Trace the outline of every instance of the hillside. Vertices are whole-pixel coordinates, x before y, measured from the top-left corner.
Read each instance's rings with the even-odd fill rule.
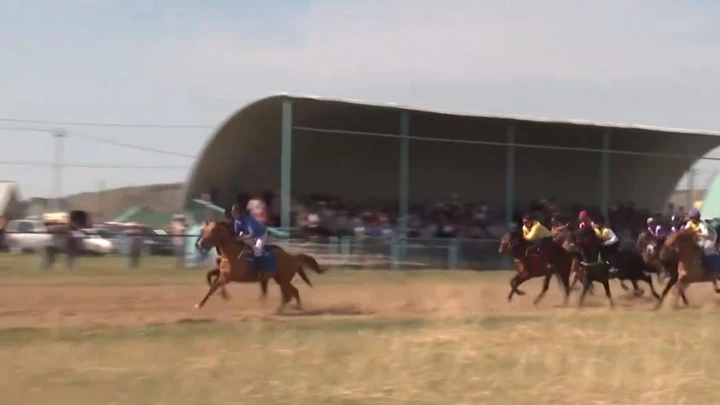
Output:
[[[139,205],[145,206],[155,212],[162,213],[178,213],[181,209],[181,203],[183,183],[170,183],[128,187],[113,189],[97,192],[86,192],[67,196],[68,205],[74,209],[86,210],[92,213],[97,220],[111,220],[131,207]]]

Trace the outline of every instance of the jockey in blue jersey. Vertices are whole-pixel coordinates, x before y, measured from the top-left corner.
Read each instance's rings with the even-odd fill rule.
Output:
[[[267,228],[241,208],[240,204],[235,204],[232,208],[232,215],[234,219],[234,231],[240,241],[246,242],[252,248],[256,272],[262,275],[263,265],[262,256],[264,247],[267,239]]]

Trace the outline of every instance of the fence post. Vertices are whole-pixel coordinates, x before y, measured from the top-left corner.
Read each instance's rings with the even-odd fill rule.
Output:
[[[340,245],[341,261],[343,265],[347,265],[348,263],[351,252],[351,237],[347,236],[343,236],[340,240]]]
[[[399,258],[398,237],[397,235],[393,235],[391,241],[391,268],[394,270],[398,270],[400,267]]]
[[[448,241],[448,268],[451,270],[456,270],[458,266],[459,252],[459,242],[458,238],[453,238]]]

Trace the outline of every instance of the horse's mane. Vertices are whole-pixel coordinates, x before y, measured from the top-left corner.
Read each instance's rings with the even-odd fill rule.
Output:
[[[695,237],[696,233],[693,229],[686,228],[677,232],[670,234],[666,240],[665,243],[666,246],[671,246],[675,244],[679,240],[683,240],[693,238]]]
[[[596,239],[597,237],[595,230],[591,227],[585,227],[583,228],[578,230],[578,237],[583,239],[587,238],[591,238]]]

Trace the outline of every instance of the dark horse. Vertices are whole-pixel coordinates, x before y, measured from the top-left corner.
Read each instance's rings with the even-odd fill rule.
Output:
[[[510,232],[503,236],[499,249],[500,254],[509,252],[515,263],[516,274],[510,281],[511,288],[507,301],[511,301],[513,294],[525,295],[518,287],[527,280],[538,277],[544,277],[542,290],[533,303],[538,304],[545,294],[549,286],[550,280],[553,274],[557,275],[565,290],[564,302],[567,303],[569,296],[569,279],[573,256],[559,245],[553,243],[549,245],[548,260],[552,266],[551,271],[540,255],[528,253],[533,245],[523,238],[522,231],[518,229]]]
[[[593,229],[588,227],[578,231],[578,245],[584,260],[581,264],[583,276],[583,290],[578,304],[582,306],[585,295],[593,282],[600,282],[603,286],[611,306],[614,306],[609,285],[609,281],[611,277],[609,272],[610,266],[605,262],[606,258],[601,258],[602,242]],[[655,290],[651,277],[648,273],[656,273],[657,269],[645,262],[640,254],[632,251],[623,249],[614,254],[613,262],[618,271],[615,277],[622,281],[627,279],[632,283],[637,296],[640,290],[637,283],[642,280],[648,284],[654,297],[660,301],[660,297]]]
[[[572,261],[570,279],[570,288],[573,289],[580,277],[580,262],[582,261],[582,257],[576,245],[576,236],[572,230],[572,224],[568,223],[553,231],[554,232],[553,241],[562,247],[572,255]]]

